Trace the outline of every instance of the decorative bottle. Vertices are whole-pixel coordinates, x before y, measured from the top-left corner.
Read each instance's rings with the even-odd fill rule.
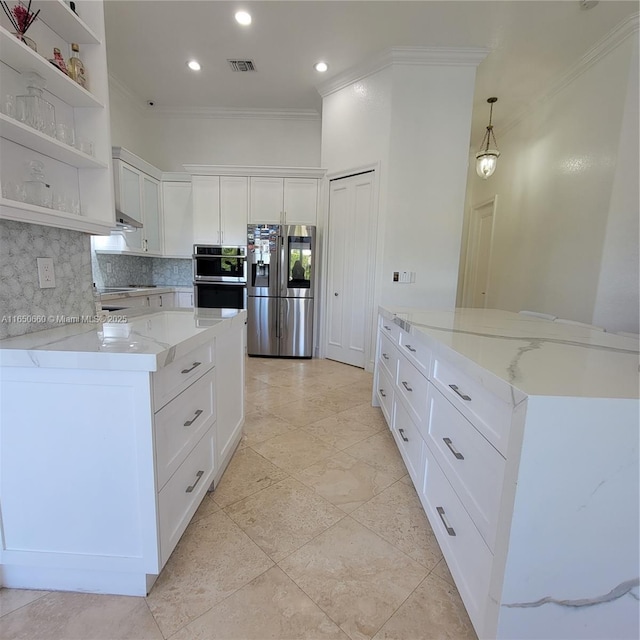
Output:
[[[88,90],[88,78],[84,64],[79,57],[79,46],[76,42],[71,44],[72,53],[67,65],[69,76],[84,88]]]

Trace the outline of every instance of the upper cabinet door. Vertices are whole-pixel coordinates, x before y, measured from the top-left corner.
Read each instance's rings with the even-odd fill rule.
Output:
[[[284,223],[283,215],[284,197],[284,178],[270,177],[250,177],[250,186],[249,222],[254,223],[280,224]]]
[[[317,225],[318,180],[314,178],[284,178],[284,222],[289,225],[296,224]]]
[[[140,222],[144,223],[142,212],[143,210],[141,181],[143,176],[139,171],[122,162],[115,161],[117,185],[116,188],[116,206],[119,210]],[[141,228],[137,230],[125,233],[124,238],[128,248],[134,250],[139,250],[143,249],[143,236]]]
[[[190,182],[162,182],[163,217],[164,255],[170,257],[186,257],[191,258],[193,251],[193,216],[192,187]]]
[[[218,176],[192,176],[193,209],[193,243],[217,245],[221,244],[220,211],[220,182]]]
[[[221,244],[233,246],[234,245],[247,245],[248,201],[248,178],[235,176],[220,176],[220,198]]]
[[[160,182],[142,173],[143,199],[144,207],[143,232],[144,244],[143,249],[148,252],[160,255],[162,252],[162,227],[160,197]]]

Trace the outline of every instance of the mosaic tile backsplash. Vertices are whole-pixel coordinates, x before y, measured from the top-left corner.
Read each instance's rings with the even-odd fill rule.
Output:
[[[188,259],[176,259],[92,253],[93,277],[98,288],[137,285],[174,286],[192,286],[192,261]]]
[[[80,232],[0,219],[0,339],[52,328],[65,323],[65,319],[72,318],[93,317],[95,310],[92,286],[90,236]],[[36,260],[39,256],[53,258],[56,287],[41,289],[39,285]]]

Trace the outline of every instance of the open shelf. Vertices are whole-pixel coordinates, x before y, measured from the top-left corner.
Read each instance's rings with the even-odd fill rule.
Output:
[[[92,30],[83,22],[81,18],[70,9],[70,7],[61,0],[33,0],[31,6],[32,13],[41,10],[38,18],[67,42],[74,42],[80,44],[100,44],[100,40]]]

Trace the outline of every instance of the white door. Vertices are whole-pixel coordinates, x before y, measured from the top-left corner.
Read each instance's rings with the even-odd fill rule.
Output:
[[[193,219],[192,188],[190,182],[170,182],[162,181],[163,218],[164,255],[171,257],[191,258],[193,251]]]
[[[118,198],[115,205],[123,212],[138,221],[144,223],[142,211],[142,204],[141,173],[135,169],[121,162],[116,162],[114,165],[119,173],[118,178],[119,189],[117,194]],[[124,237],[126,244],[129,249],[140,250],[143,248],[143,238],[141,229],[125,233]]]
[[[283,207],[283,193],[284,183],[283,178],[265,177],[250,177],[249,223],[257,223],[280,224],[282,221]]]
[[[220,207],[221,229],[221,244],[230,246],[247,244],[248,198],[248,178],[240,176],[220,176]]]
[[[371,324],[367,321],[370,316],[368,294],[372,265],[369,246],[373,226],[372,215],[373,171],[332,181],[330,187],[328,240],[327,339],[326,357],[351,365],[364,368],[366,363],[367,327]]]
[[[220,193],[219,176],[192,176],[193,225],[193,244],[206,244],[217,245],[221,244],[220,215],[219,201]]]
[[[497,203],[497,195],[490,200],[474,206],[471,212],[468,246],[465,271],[465,279],[463,299],[463,306],[467,307],[484,308],[488,306],[489,286],[489,272],[492,242],[494,216]]]
[[[284,211],[285,223],[291,225],[310,225],[315,226],[317,221],[318,180],[314,178],[284,178]]]
[[[153,178],[142,174],[143,201],[144,203],[144,226],[143,230],[144,242],[143,249],[151,253],[161,254],[162,249],[160,191],[160,183]]]

